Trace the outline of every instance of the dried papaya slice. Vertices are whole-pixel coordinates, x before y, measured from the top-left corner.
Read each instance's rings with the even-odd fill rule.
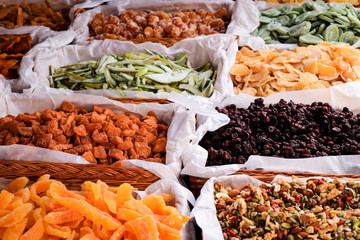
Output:
[[[147,195],[142,198],[141,201],[143,203],[149,208],[151,209],[153,213],[158,214],[165,214],[165,208],[166,206],[163,197],[155,195]]]
[[[140,201],[133,199],[132,200],[126,201],[124,205],[124,207],[135,211],[138,212],[143,215],[151,215],[153,214],[152,210],[145,205],[145,204]]]
[[[20,197],[23,203],[25,203],[29,201],[30,199],[30,190],[28,188],[25,188],[21,189],[15,192],[14,195],[15,196]]]
[[[0,218],[0,227],[9,227],[15,224],[25,218],[28,213],[33,209],[33,207],[31,203],[26,203],[28,204],[23,204],[23,205],[16,208],[8,214]]]
[[[118,210],[117,217],[118,219],[126,221],[130,221],[143,216],[139,213],[133,210],[123,207]]]
[[[28,178],[24,177],[20,177],[18,178],[17,178],[7,185],[5,189],[7,191],[14,193],[24,188],[28,184],[29,180]]]
[[[38,219],[35,224],[26,232],[18,239],[20,240],[39,240],[43,237],[44,233],[44,226],[43,219]]]
[[[2,240],[18,240],[21,235],[22,235],[25,230],[28,220],[29,219],[25,217],[25,218],[10,227],[6,228],[6,229],[2,237]]]
[[[4,191],[1,191],[0,196],[0,210],[6,209],[8,205],[13,199],[15,197],[14,194],[13,194],[6,190],[2,190]]]
[[[58,182],[55,180],[41,180],[43,181],[38,181],[35,183],[31,185],[30,190],[30,196],[31,200],[38,204],[39,206],[41,205],[40,196],[38,196],[39,193],[47,191],[49,188],[51,183]]]
[[[120,185],[117,191],[117,208],[119,208],[123,206],[126,201],[134,199],[132,195],[133,187],[129,184],[125,183]]]
[[[151,216],[147,215],[140,218],[134,219],[136,220],[129,221],[124,224],[126,229],[126,230],[132,233],[136,236],[136,239],[147,240],[157,240],[159,236],[159,231],[158,233],[157,225],[155,219]]]
[[[45,233],[52,236],[56,236],[62,238],[68,238],[71,234],[71,229],[69,227],[65,226],[59,226],[55,224],[49,224],[45,222]]]
[[[176,214],[172,214],[168,216],[161,222],[164,224],[168,226],[177,230],[181,230],[183,224],[181,215]]]
[[[64,187],[57,183],[50,184],[50,192],[52,197],[58,202],[69,209],[75,210],[81,214],[95,223],[102,225],[105,229],[110,230],[114,230],[120,227],[122,224],[107,213],[101,211],[87,202],[83,199],[76,198],[70,197],[75,194],[70,192]],[[80,197],[80,195],[76,195]]]
[[[181,235],[179,231],[168,226],[162,223],[158,222],[156,223],[159,234],[159,239],[162,240],[181,240]]]
[[[97,237],[93,234],[88,234],[84,235],[84,236],[79,239],[81,240],[101,240],[101,239]]]
[[[47,214],[44,218],[45,221],[50,224],[61,224],[69,222],[78,220],[83,218],[83,216],[79,213],[77,211],[71,210],[63,210],[65,211],[55,212],[51,212]]]
[[[119,228],[111,235],[110,240],[121,240],[125,233],[125,229],[126,230],[124,225]]]
[[[105,190],[103,194],[103,198],[106,205],[109,211],[115,214],[117,213],[117,195],[114,193],[108,190]]]

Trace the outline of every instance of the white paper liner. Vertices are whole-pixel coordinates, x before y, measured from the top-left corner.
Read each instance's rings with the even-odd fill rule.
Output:
[[[283,49],[291,50],[295,48],[298,44],[288,44],[284,43],[278,44],[266,44],[264,40],[259,37],[255,37],[250,35],[260,24],[259,19],[260,13],[266,10],[273,8],[277,8],[281,6],[293,5],[298,6],[302,5],[306,2],[313,2],[306,0],[301,3],[297,2],[293,3],[280,4],[276,3],[261,1],[250,1],[253,3],[249,3],[245,1],[237,1],[240,6],[240,9],[247,9],[246,14],[241,15],[241,20],[239,25],[241,30],[244,34],[240,35],[239,42],[239,46],[249,46],[251,49],[256,50],[273,48],[277,50],[285,50]],[[354,49],[360,46],[360,40],[353,45]]]
[[[175,198],[175,207],[179,210],[182,215],[186,216],[190,216],[190,208],[189,203],[194,206],[195,202],[195,198],[191,192],[177,182],[172,180],[167,180],[163,179],[157,181],[146,188],[145,191],[137,191],[138,195],[142,197],[152,194],[158,194],[165,193],[169,194]],[[180,232],[182,236],[181,240],[190,240],[195,239],[194,219],[190,219],[187,223],[184,224]],[[6,187],[12,180],[10,179],[0,178],[0,191]]]
[[[146,194],[154,194],[167,193],[175,197],[176,203],[175,205],[182,215],[190,216],[189,202],[193,207],[195,203],[195,198],[189,190],[178,183],[174,181],[166,179],[162,179],[154,183],[148,187],[145,191]],[[194,219],[192,217],[188,222],[184,224],[180,232],[182,236],[181,240],[191,240],[195,239]]]
[[[174,95],[169,100],[183,105],[196,113],[198,119],[197,128],[193,130],[190,137],[191,141],[183,152],[182,159],[184,167],[181,174],[199,177],[208,178],[216,176],[227,175],[233,173],[242,168],[287,171],[300,171],[318,173],[341,174],[360,174],[360,169],[358,166],[360,162],[360,155],[327,156],[325,157],[291,159],[259,156],[251,156],[245,164],[231,164],[227,165],[206,167],[208,152],[198,144],[207,131],[213,131],[228,123],[229,119],[226,115],[218,113],[215,109],[204,105],[200,103],[192,105],[188,104],[189,100],[186,95]],[[323,89],[307,90],[279,93],[275,93],[263,99],[265,104],[276,103],[281,99],[288,101],[292,100],[296,103],[310,104],[315,101],[320,102],[328,102],[335,110],[342,110],[343,107],[347,107],[355,114],[360,113],[360,82],[354,82]],[[223,108],[228,105],[234,104],[238,107],[247,108],[252,101],[256,98],[245,94],[227,97],[213,106]]]
[[[193,67],[209,62],[218,70],[217,79],[214,86],[214,92],[210,99],[214,101],[220,101],[224,95],[230,95],[232,91],[232,83],[229,76],[230,62],[234,62],[235,55],[237,50],[237,46],[235,37],[226,35],[208,36],[200,37],[196,39],[187,39],[176,44],[169,48],[159,44],[147,42],[137,45],[131,42],[125,41],[115,41],[107,39],[103,41],[95,41],[88,45],[70,45],[64,46],[73,38],[73,33],[68,33],[69,36],[64,40],[63,35],[59,36],[56,45],[51,48],[39,47],[35,47],[28,55],[24,57],[19,72],[20,74],[19,85],[23,86],[26,85],[31,88],[24,89],[24,93],[34,92],[37,93],[57,93],[68,94],[73,92],[69,90],[50,88],[48,79],[49,73],[49,66],[53,65],[55,68],[85,60],[99,60],[104,54],[116,54],[122,56],[127,52],[133,51],[142,52],[146,49],[173,57],[178,53],[182,52],[188,55]],[[124,91],[127,97],[154,98],[166,98],[170,95],[166,93],[155,94],[143,91]],[[81,90],[76,93],[83,93],[100,95],[108,97],[123,97],[115,90]],[[196,95],[195,98],[201,98]]]
[[[125,0],[121,1],[113,0],[110,1],[108,6],[100,6],[79,15],[72,24],[72,29],[79,33],[75,41],[79,44],[87,44],[90,36],[88,26],[89,24],[97,13],[102,13],[106,16],[113,15],[119,16],[123,12],[127,10],[133,10],[142,11],[154,9],[155,10],[159,10],[170,11],[177,8],[182,9],[202,9],[215,11],[222,7],[226,8],[229,14],[231,14],[231,21],[226,30],[226,34],[233,35],[240,35],[248,32],[243,32],[243,29],[239,25],[244,14],[248,14],[247,8],[237,4],[237,2],[226,0],[211,1],[191,0],[173,1],[155,0],[151,1],[143,0],[136,0],[138,1]],[[242,0],[250,3],[253,1],[247,0]],[[225,35],[223,34],[215,34],[218,35]],[[253,16],[249,15],[247,16],[251,17]]]
[[[258,187],[262,184],[267,184],[264,182],[260,181],[255,178],[251,177],[247,175],[236,175],[232,176],[213,177],[208,180],[201,189],[201,193],[197,200],[194,208],[191,213],[192,216],[195,217],[197,223],[202,230],[203,236],[203,240],[219,240],[224,239],[223,236],[221,227],[216,216],[216,210],[214,202],[214,183],[219,182],[225,186],[238,187],[243,187],[251,183],[253,186]],[[280,176],[282,175],[277,175],[272,182],[275,182],[278,178],[282,178],[286,181],[292,181],[291,177]],[[300,180],[305,181],[310,178],[299,178]],[[321,178],[316,176],[311,178]],[[340,179],[340,181],[344,181]]]
[[[182,107],[175,104],[167,104],[149,103],[135,104],[123,103],[99,96],[93,96],[81,94],[72,94],[68,95],[50,94],[35,95],[31,94],[4,94],[3,98],[5,102],[4,107],[0,108],[6,110],[0,110],[0,118],[10,114],[16,116],[21,113],[27,112],[32,113],[36,111],[42,112],[47,109],[55,109],[59,107],[63,101],[68,101],[72,103],[76,106],[80,106],[88,110],[92,110],[92,106],[95,105],[105,108],[110,108],[116,113],[132,112],[140,114],[144,116],[150,111],[154,111],[157,115],[159,119],[166,121],[169,125],[166,149],[166,165],[153,163],[139,160],[126,160],[124,163],[142,167],[150,170],[159,177],[177,180],[182,166],[180,157],[188,141],[188,132],[194,124],[193,120],[194,116],[189,115]],[[79,156],[58,151],[15,144],[10,146],[0,146],[0,155],[2,160],[21,160],[28,161],[35,160],[51,162],[72,163],[78,163],[89,164],[86,160]]]

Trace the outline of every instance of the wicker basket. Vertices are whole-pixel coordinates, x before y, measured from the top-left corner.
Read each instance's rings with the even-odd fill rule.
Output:
[[[240,174],[248,175],[257,179],[261,181],[269,183],[273,180],[276,175],[282,175],[292,177],[290,176],[295,176],[301,178],[307,178],[317,176],[317,177],[340,178],[345,178],[360,181],[360,175],[354,175],[348,174],[344,175],[328,174],[310,173],[296,172],[269,171],[259,170],[253,170],[241,169],[231,175],[242,175]],[[208,179],[209,178],[203,178],[191,176],[189,176],[188,179],[191,190],[195,196],[195,197],[199,196],[202,187]]]
[[[0,160],[0,177],[12,179],[22,176],[29,178],[32,181],[36,181],[41,176],[48,173],[52,179],[60,180],[63,183],[70,189],[79,189],[81,184],[85,181],[94,181],[100,180],[112,186],[117,186],[123,183],[128,183],[142,191],[151,184],[160,179],[155,175],[146,169],[138,168],[116,167],[110,165],[92,164],[72,164],[54,163],[31,161],[20,161]]]
[[[98,164],[80,164],[58,163],[54,163],[34,161],[24,161],[0,160],[0,177],[10,179],[14,179],[21,176],[27,177],[32,181],[36,181],[41,176],[48,173],[52,179],[59,180],[71,189],[80,189],[80,185],[85,181],[95,181],[100,180],[112,186],[117,186],[125,182],[130,184],[139,190],[143,190],[151,184],[160,179],[150,171],[142,168],[132,168]],[[167,104],[172,102],[166,99],[126,98],[110,98],[110,99],[125,103],[135,103],[137,104],[146,102],[151,103]]]
[[[186,39],[184,38],[147,38],[143,39],[133,39],[129,40],[136,44],[145,43],[143,42],[148,42],[159,43],[166,46],[166,47],[170,47],[176,43],[180,41]]]

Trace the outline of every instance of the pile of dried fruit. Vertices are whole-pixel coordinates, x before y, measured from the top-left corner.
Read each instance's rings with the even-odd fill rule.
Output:
[[[185,54],[177,54],[174,61],[161,54],[155,54],[146,49],[147,53],[137,52],[127,52],[124,57],[104,55],[99,61],[83,61],[77,64],[73,64],[56,69],[50,66],[50,74],[49,79],[51,87],[63,88],[72,90],[91,89],[117,89],[124,98],[126,96],[123,90],[139,91],[147,91],[156,93],[173,91],[180,92],[185,91],[191,95],[199,95],[207,97],[211,96],[213,92],[216,79],[217,71],[212,68],[209,62],[195,68],[192,67],[190,62]]]
[[[250,155],[259,155],[292,158],[303,158],[334,155],[351,155],[360,153],[360,115],[353,116],[353,113],[346,108],[341,111],[335,111],[328,103],[315,102],[311,105],[297,104],[282,100],[278,103],[265,106],[262,98],[258,98],[247,108],[238,108],[234,105],[230,105],[223,109],[216,109],[221,113],[225,114],[230,117],[230,122],[226,125],[213,132],[207,132],[203,139],[201,140],[200,145],[208,150],[208,158],[207,165],[217,165],[241,163],[245,163]]]
[[[18,78],[17,70],[20,66],[20,63],[23,56],[31,49],[32,45],[32,39],[30,35],[0,35],[0,73],[7,79],[11,79]]]
[[[230,72],[234,85],[234,90],[235,94],[244,93],[254,96],[267,96],[275,92],[325,88],[332,86],[354,81],[360,80],[360,50],[353,48],[346,44],[333,44],[324,42],[315,46],[301,47],[297,47],[292,51],[284,50],[280,52],[273,49],[264,49],[257,51],[252,51],[244,47],[237,53],[235,65],[232,66]]]
[[[347,3],[331,3],[327,4],[322,1],[307,2],[299,6],[282,6],[278,8],[273,8],[262,12],[259,20],[260,24],[256,30],[251,35],[262,37],[267,44],[285,43],[291,43],[303,45],[317,44],[323,41],[334,42],[342,42],[352,44],[359,40],[360,30],[360,10]]]
[[[139,159],[148,161],[165,163],[165,151],[167,140],[167,133],[168,127],[166,123],[158,120],[155,113],[151,111],[144,117],[134,113],[116,114],[110,109],[105,110],[95,105],[93,112],[88,112],[81,108],[75,106],[68,102],[63,102],[58,112],[50,109],[46,110],[42,113],[38,112],[31,114],[20,114],[16,117],[10,115],[0,119],[0,145],[22,144],[32,146],[42,147],[73,154],[80,155],[91,163],[97,163],[110,164],[115,163],[121,165],[121,160],[128,159]]]
[[[351,182],[342,183],[337,179],[333,181],[322,179],[310,179],[305,183],[294,177],[292,182],[288,182],[281,179],[270,185],[263,184],[259,187],[255,187],[251,184],[241,188],[224,187],[221,183],[215,183],[215,203],[217,211],[217,216],[223,231],[224,240],[247,239],[286,239],[290,240],[301,239],[358,239],[360,235],[359,183]]]
[[[61,182],[49,179],[49,175],[43,175],[36,183],[26,186],[29,180],[24,177],[18,178],[8,185],[0,194],[1,206],[0,229],[0,238],[4,240],[17,239],[23,240],[28,239],[34,240],[45,239],[63,239],[72,240],[76,239],[91,240],[112,240],[131,239],[138,240],[142,239],[181,240],[180,230],[184,223],[188,221],[188,217],[184,216],[173,206],[166,206],[165,200],[170,200],[171,196],[167,194],[153,195],[148,195],[139,200],[134,199],[132,195],[133,187],[128,184],[123,184],[116,188],[111,187],[100,181],[96,183],[86,181],[81,186],[81,191],[69,191]]]
[[[353,6],[357,6],[360,5],[360,4],[359,0],[324,0],[324,2],[333,2],[337,3],[335,2],[342,3],[349,3],[353,5]],[[263,1],[275,3],[287,3],[304,2],[304,0],[260,0]]]
[[[127,11],[121,14],[120,17],[114,16],[105,17],[102,13],[97,14],[92,21],[90,25],[91,34],[96,39],[104,39],[106,38],[124,40],[129,39],[160,38],[186,38],[219,33],[225,33],[226,27],[230,20],[227,10],[224,8],[220,8],[216,13],[199,9],[200,10],[194,10],[182,11],[178,9],[172,12],[156,11],[137,12],[133,10]]]
[[[0,26],[11,29],[16,28],[22,26],[45,26],[50,28],[56,31],[62,31],[67,29],[70,23],[70,19],[68,15],[70,9],[66,9],[59,11],[54,11],[47,0],[45,0],[45,4],[28,4],[23,2],[20,4],[13,4],[9,5],[5,4],[0,5]]]

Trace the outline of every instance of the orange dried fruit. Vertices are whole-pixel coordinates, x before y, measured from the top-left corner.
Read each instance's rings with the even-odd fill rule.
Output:
[[[179,231],[164,224],[159,222],[157,222],[157,227],[159,234],[159,239],[162,240],[181,240],[181,235]]]
[[[157,240],[159,236],[159,232],[158,231],[156,222],[152,216],[143,216],[143,217],[135,219],[136,220],[129,221],[124,224],[126,230],[130,232],[136,236],[136,239],[151,240]]]
[[[43,219],[38,219],[35,224],[26,232],[21,236],[19,240],[38,240],[42,239],[42,238],[44,234],[44,226]]]
[[[128,221],[130,221],[143,216],[138,212],[124,207],[123,208],[119,208],[117,214],[117,218],[121,220]]]

